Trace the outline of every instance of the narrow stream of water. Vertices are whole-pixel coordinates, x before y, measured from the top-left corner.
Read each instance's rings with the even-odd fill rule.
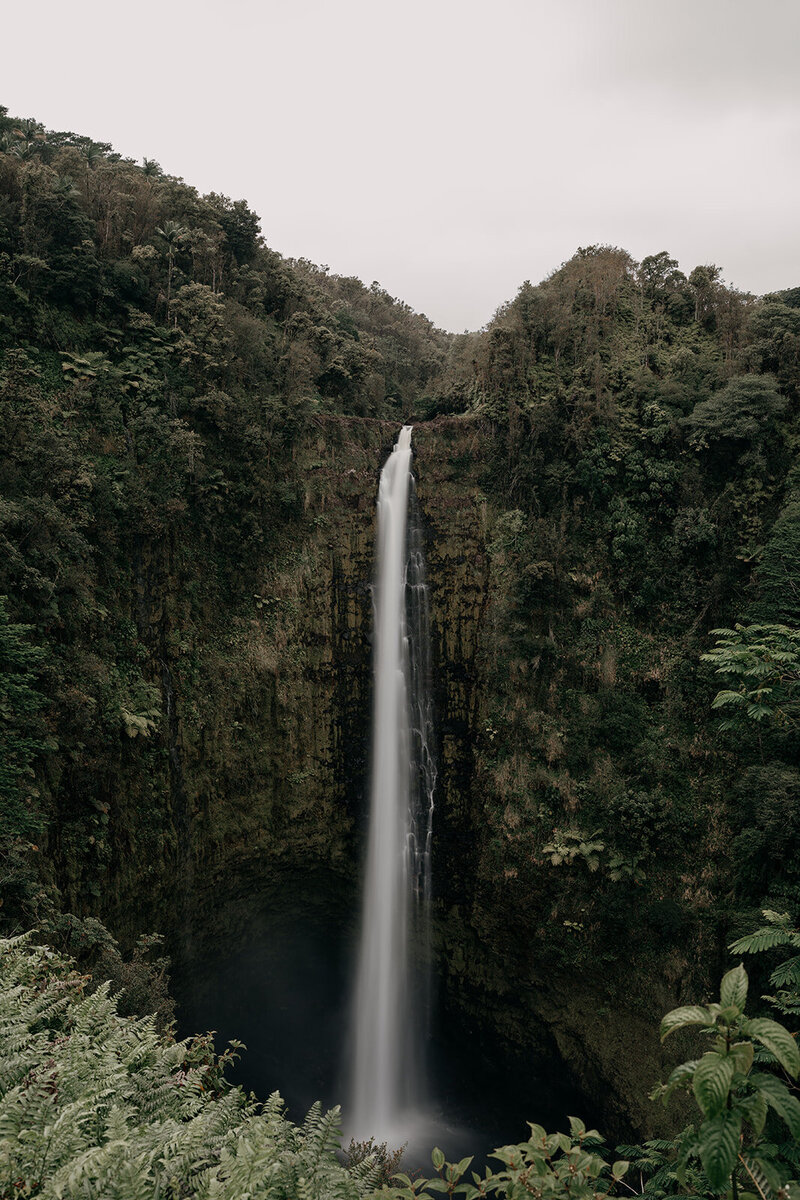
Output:
[[[374,589],[373,705],[368,844],[363,894],[361,932],[352,1011],[352,1071],[345,1115],[347,1133],[400,1143],[411,1137],[431,1102],[426,1093],[425,1053],[430,941],[431,858],[432,826],[436,777],[430,687],[429,622],[423,546],[418,526],[408,522],[411,491],[411,426],[404,426],[381,474],[378,492],[376,574]]]

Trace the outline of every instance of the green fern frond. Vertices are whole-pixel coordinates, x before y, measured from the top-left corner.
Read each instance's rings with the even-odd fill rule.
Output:
[[[779,964],[770,975],[770,985],[779,988],[788,986],[794,988],[800,988],[800,954]]]
[[[789,938],[785,931],[778,928],[762,927],[750,935],[746,935],[731,943],[728,947],[729,951],[735,955],[747,953],[757,953],[789,943]]]

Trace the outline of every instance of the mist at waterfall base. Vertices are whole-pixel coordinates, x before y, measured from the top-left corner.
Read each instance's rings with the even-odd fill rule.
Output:
[[[297,1121],[316,1099],[328,1106],[341,1101],[345,1140],[386,1142],[391,1149],[406,1145],[405,1166],[428,1169],[432,1145],[439,1145],[452,1159],[472,1152],[480,1162],[493,1147],[527,1137],[526,1118],[554,1128],[565,1128],[566,1111],[587,1113],[584,1103],[562,1081],[531,1077],[529,1065],[515,1064],[484,1030],[470,1028],[462,1016],[434,1003],[431,969],[432,828],[437,776],[433,711],[428,603],[423,544],[411,474],[411,427],[404,427],[381,473],[377,509],[376,577],[374,586],[373,705],[369,821],[360,928],[341,922],[342,904],[320,905],[320,897],[337,889],[332,880],[293,879],[249,926],[237,952],[223,961],[206,959],[182,1007],[182,1025],[217,1029],[221,1041],[235,1036],[248,1046],[232,1076],[262,1098],[277,1088]]]
[[[248,911],[247,924],[235,937],[235,951],[199,951],[173,973],[179,1006],[179,1036],[213,1029],[219,1053],[232,1038],[246,1043],[239,1059],[225,1074],[261,1099],[278,1090],[293,1120],[301,1122],[314,1102],[345,1108],[347,1080],[342,1061],[349,1025],[353,971],[359,932],[357,920],[343,920],[343,914],[356,914],[359,900],[339,877],[321,871],[312,875],[286,874],[279,890]],[[480,1162],[495,1147],[528,1138],[527,1120],[537,1122],[552,1130],[567,1130],[569,1112],[594,1122],[588,1102],[570,1083],[556,1055],[544,1063],[513,1052],[486,1027],[464,1015],[434,986],[433,1014],[428,1044],[427,1087],[434,1100],[422,1117],[418,1134],[404,1159],[405,1168],[431,1173],[430,1150],[438,1144],[451,1159],[473,1153]],[[231,901],[221,894],[215,919],[226,925],[225,908]]]

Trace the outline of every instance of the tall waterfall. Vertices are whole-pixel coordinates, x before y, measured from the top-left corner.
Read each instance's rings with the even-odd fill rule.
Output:
[[[369,830],[361,934],[354,1003],[354,1054],[349,1124],[359,1137],[400,1138],[423,1099],[425,1026],[428,1004],[432,821],[436,778],[430,686],[430,651],[428,605],[421,532],[416,512],[411,462],[411,426],[404,426],[381,474],[377,506],[377,573],[374,594],[374,691]]]

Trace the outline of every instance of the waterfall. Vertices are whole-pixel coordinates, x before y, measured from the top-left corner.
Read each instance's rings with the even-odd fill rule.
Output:
[[[431,846],[436,767],[430,687],[430,649],[428,603],[422,542],[411,471],[411,426],[404,426],[380,476],[377,506],[377,569],[374,593],[374,687],[369,828],[360,943],[353,1010],[353,1054],[351,1098],[348,1122],[356,1136],[400,1140],[423,1099],[425,1023],[429,1006],[429,906],[431,890]]]

